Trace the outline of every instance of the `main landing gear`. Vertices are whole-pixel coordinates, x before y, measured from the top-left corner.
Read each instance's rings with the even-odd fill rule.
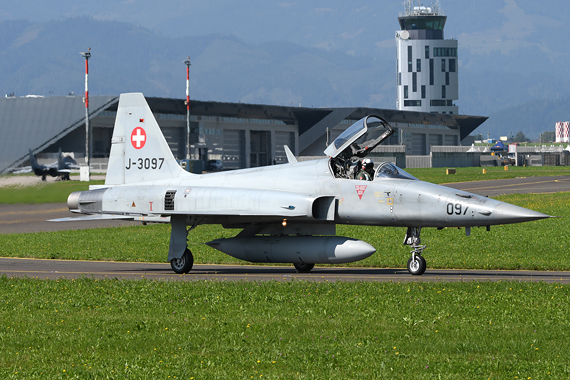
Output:
[[[410,274],[415,275],[422,275],[425,271],[427,267],[426,261],[421,254],[426,247],[426,245],[421,245],[421,241],[420,237],[421,227],[408,227],[404,241],[404,245],[410,245],[413,249],[411,252],[411,256],[407,264],[407,268]]]
[[[301,273],[305,273],[310,272],[313,268],[315,264],[313,263],[294,263],[294,267],[296,268],[297,272]]]
[[[189,273],[193,266],[193,256],[190,250],[186,247],[184,254],[179,258],[175,258],[170,261],[171,267],[174,272],[178,274],[184,274]]]

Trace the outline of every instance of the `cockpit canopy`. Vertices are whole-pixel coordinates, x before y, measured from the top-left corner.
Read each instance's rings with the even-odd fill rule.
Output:
[[[324,152],[328,156],[335,158],[352,146],[353,153],[358,155],[361,158],[367,155],[371,150],[382,142],[394,132],[392,127],[383,118],[371,115],[361,119],[349,127],[334,140],[332,144],[328,146]]]
[[[326,155],[331,157],[331,167],[336,178],[350,178],[351,168],[355,163],[364,157],[382,142],[395,132],[387,121],[377,116],[370,115],[356,122],[342,133],[328,146],[324,152]]]

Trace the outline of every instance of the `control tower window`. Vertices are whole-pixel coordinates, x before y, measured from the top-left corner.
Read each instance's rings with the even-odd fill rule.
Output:
[[[412,64],[412,46],[408,46],[408,72],[412,72],[413,71]]]
[[[416,70],[417,72],[421,72],[421,59],[417,59],[416,62]]]
[[[429,59],[430,58],[429,55],[430,50],[429,46],[425,46],[425,59]]]
[[[412,90],[413,92],[417,92],[417,73],[415,72],[413,73],[412,74]]]
[[[445,99],[446,97],[446,86],[444,85],[442,85],[442,98]]]
[[[449,72],[456,72],[456,60],[454,59],[449,59]]]
[[[408,86],[406,85],[404,85],[404,99],[407,99],[408,97]]]
[[[426,98],[426,87],[425,85],[421,85],[421,98],[424,99]]]
[[[445,59],[442,59],[441,62],[441,72],[445,72],[446,64]]]

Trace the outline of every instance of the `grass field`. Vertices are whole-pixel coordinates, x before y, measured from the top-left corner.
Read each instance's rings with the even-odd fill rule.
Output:
[[[500,179],[506,179],[520,177],[555,176],[570,175],[570,167],[559,166],[557,167],[509,167],[509,171],[505,171],[503,167],[492,167],[486,168],[487,173],[482,175],[482,168],[477,167],[463,168],[457,168],[457,174],[453,175],[446,175],[446,168],[437,168],[405,169],[411,174],[419,179],[437,184],[459,182]],[[41,183],[41,182],[36,185],[23,187],[19,186],[7,186],[0,188],[0,204],[9,204],[26,203],[30,204],[51,203],[65,203],[69,194],[74,191],[79,191],[88,190],[89,184],[104,184],[104,181],[79,182],[78,180],[70,181],[46,183]]]
[[[422,230],[422,242],[429,245],[424,254],[428,262],[428,268],[517,269],[546,270],[570,270],[570,252],[567,247],[570,236],[568,221],[570,217],[570,193],[552,194],[527,194],[502,196],[497,199],[548,214],[562,217],[519,224],[492,227],[489,233],[483,228],[472,229],[471,237],[466,237],[464,230],[454,229],[437,230],[433,228]],[[123,261],[166,262],[170,230],[170,225],[143,225],[130,227],[0,235],[0,256]],[[352,237],[366,241],[377,249],[377,253],[364,260],[346,266],[389,267],[403,268],[408,260],[410,248],[402,246],[406,228],[392,228],[338,225],[336,235]],[[202,244],[217,238],[234,236],[240,230],[226,230],[216,225],[200,226],[189,234],[189,246],[193,253],[196,263],[245,263]]]
[[[103,180],[92,181],[88,182],[81,182],[77,180],[43,183],[39,180],[38,184],[31,186],[6,186],[0,188],[0,204],[31,204],[54,203],[66,203],[68,197],[71,192],[88,190],[89,185],[100,184],[104,184]]]
[[[194,282],[98,280],[94,279],[62,280],[17,279],[0,276],[0,379],[122,378],[147,379],[461,379],[566,379],[570,377],[570,342],[569,286],[557,284],[508,282],[434,283],[388,283],[236,282],[214,281]],[[428,268],[570,269],[570,253],[567,248],[570,193],[502,196],[497,199],[563,218],[482,229],[473,229],[470,238],[458,229],[422,230]],[[0,256],[166,262],[170,228],[167,224],[117,228],[25,234],[0,235]],[[410,250],[401,244],[406,230],[402,228],[338,226],[336,234],[362,239],[377,247],[377,254],[349,266],[404,267]],[[196,262],[243,263],[202,244],[216,238],[234,236],[238,230],[225,230],[218,226],[200,226],[188,236]],[[36,194],[38,203],[67,196],[72,191],[88,189],[86,183],[57,183],[49,189],[0,189],[0,203],[18,193],[22,201]],[[450,182],[441,168],[411,174],[436,182]],[[553,175],[569,174],[552,170]],[[489,174],[504,175],[498,170]]]
[[[505,172],[504,167],[485,167],[487,168],[476,167],[456,168],[456,175],[446,175],[446,168],[433,168],[411,169],[406,169],[407,172],[424,181],[440,184],[458,182],[462,182],[486,180],[507,179],[521,177],[563,176],[564,175],[570,175],[570,167],[562,166],[523,167],[515,167],[509,166]],[[486,169],[486,174],[483,174],[483,169]]]
[[[385,283],[237,282],[175,282],[96,280],[88,279],[49,281],[1,277],[0,282],[0,339],[2,350],[0,357],[0,376],[4,379],[54,378],[239,379],[489,379],[564,379],[570,377],[570,319],[567,309],[569,292],[567,286],[553,284],[489,283]]]

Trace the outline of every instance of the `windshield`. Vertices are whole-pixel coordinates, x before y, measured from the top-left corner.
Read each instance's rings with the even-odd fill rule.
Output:
[[[404,179],[411,180],[418,180],[416,178],[395,165],[389,162],[384,162],[377,168],[375,177],[378,178]]]

